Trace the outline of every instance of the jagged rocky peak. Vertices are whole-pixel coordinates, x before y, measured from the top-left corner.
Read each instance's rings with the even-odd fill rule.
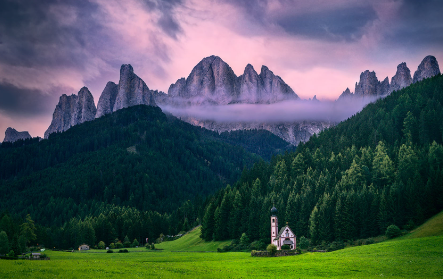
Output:
[[[291,100],[299,98],[297,94],[278,76],[274,75],[274,73],[265,66],[263,65],[261,69],[260,77],[263,81],[264,91],[261,95],[261,103],[272,103],[281,101],[286,100]]]
[[[97,118],[98,118],[104,115],[112,113],[115,102],[118,92],[118,85],[113,82],[109,81],[106,85],[101,95],[100,96],[97,106],[97,112],[95,116]]]
[[[185,86],[181,80],[182,85],[179,85],[180,91],[180,97],[187,99],[192,103],[197,104],[228,104],[235,100],[236,92],[238,91],[236,82],[237,78],[230,66],[217,56],[211,56],[203,59],[195,66],[186,80],[186,84]]]
[[[397,91],[403,88],[408,86],[412,83],[412,79],[410,71],[405,62],[401,62],[397,67],[397,70],[395,75],[391,78],[390,92]]]
[[[355,91],[354,96],[359,97],[370,97],[383,96],[388,94],[390,87],[389,83],[389,79],[387,76],[382,82],[378,81],[378,80],[374,71],[370,72],[371,71],[367,70],[361,73],[360,77],[360,81],[355,85]]]
[[[294,92],[280,77],[276,76],[265,66],[262,67],[260,75],[256,72],[252,65],[248,64],[245,68],[244,72],[241,76],[237,77],[229,65],[217,56],[211,56],[203,59],[194,67],[187,79],[181,78],[176,83],[171,85],[168,91],[168,102],[172,103],[176,105],[179,98],[184,100],[188,104],[198,105],[203,104],[224,105],[236,103],[270,103],[290,99],[297,99],[298,97]]]
[[[27,131],[19,132],[13,128],[9,127],[8,127],[5,132],[5,137],[3,141],[4,142],[14,142],[18,140],[21,140],[28,139],[32,138],[30,134]]]
[[[432,77],[436,75],[440,74],[440,71],[438,63],[435,57],[431,55],[429,55],[424,58],[418,67],[417,71],[414,73],[413,82],[414,83],[415,83],[424,79]]]
[[[90,91],[85,87],[84,87],[79,91],[78,95],[73,94],[69,96],[64,94],[60,97],[59,102],[56,106],[53,114],[53,118],[51,124],[47,130],[45,131],[44,138],[47,139],[51,133],[58,132],[62,132],[67,130],[71,127],[75,125],[80,124],[84,122],[94,120],[96,113],[96,109],[93,97]]]
[[[245,68],[244,73],[239,78],[240,93],[238,97],[237,102],[242,103],[259,103],[261,99],[260,97],[264,92],[263,81],[257,73],[251,64],[248,64]]]
[[[377,94],[378,79],[377,78],[375,72],[371,72],[368,70],[365,71],[360,74],[360,80],[357,84],[356,82],[355,91],[355,96],[365,97],[372,96],[376,96]]]
[[[86,121],[94,120],[96,113],[96,108],[94,103],[94,99],[91,93],[87,87],[82,87],[78,93],[77,101],[75,104],[74,111],[73,115],[71,119],[71,126],[77,125],[82,123]]]
[[[389,79],[387,76],[383,81],[378,84],[377,89],[377,96],[384,96],[389,94],[390,92],[390,88]]]
[[[120,78],[118,86],[118,91],[113,108],[113,112],[123,108],[142,104],[156,106],[153,95],[147,86],[144,81],[135,74],[131,65],[127,64],[122,64],[120,71]]]

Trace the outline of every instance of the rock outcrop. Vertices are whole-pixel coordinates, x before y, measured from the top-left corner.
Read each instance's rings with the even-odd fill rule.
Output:
[[[9,127],[8,127],[5,132],[5,137],[3,141],[4,142],[14,142],[18,140],[21,140],[28,139],[32,138],[30,134],[27,131],[19,132],[13,128]]]
[[[117,95],[118,93],[118,85],[113,82],[109,81],[106,85],[101,95],[100,96],[97,106],[97,112],[94,118],[98,118],[104,115],[112,113]]]
[[[346,88],[346,90],[342,92],[342,93],[337,100],[337,101],[350,100],[352,99],[354,95],[350,90],[349,88]]]
[[[397,67],[397,70],[395,75],[391,78],[390,92],[397,91],[403,88],[408,86],[412,83],[412,79],[410,71],[405,62],[401,62]]]
[[[438,63],[435,57],[430,55],[424,58],[418,67],[417,71],[414,73],[413,82],[414,83],[415,83],[424,79],[432,77],[436,75],[440,74],[440,71]]]
[[[96,113],[96,109],[93,97],[90,91],[85,86],[79,91],[78,95],[72,94],[70,97],[64,94],[60,97],[59,102],[56,107],[53,114],[53,118],[51,124],[47,130],[45,131],[44,138],[47,139],[51,133],[58,132],[66,131],[72,126],[80,124],[84,122],[94,120]]]
[[[120,78],[118,86],[118,91],[113,108],[113,112],[123,108],[142,104],[155,106],[155,101],[152,93],[147,86],[145,82],[134,73],[132,66],[128,64],[121,65],[120,74]]]
[[[375,72],[367,70],[361,73],[360,77],[360,81],[355,85],[355,91],[354,95],[357,97],[374,97],[387,95],[389,92],[389,79],[386,77],[383,82],[379,82],[376,76]]]
[[[248,64],[241,76],[237,77],[228,64],[223,61],[220,57],[214,56],[210,56],[205,58],[194,67],[187,79],[183,78],[179,79],[176,83],[171,85],[168,91],[168,98],[167,102],[172,105],[225,105],[237,103],[256,104],[261,104],[274,103],[280,101],[292,99],[298,99],[298,97],[292,89],[279,77],[275,75],[266,66],[262,66],[260,74],[257,74],[252,65]]]

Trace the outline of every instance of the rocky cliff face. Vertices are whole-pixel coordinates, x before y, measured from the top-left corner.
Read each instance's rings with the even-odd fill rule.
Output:
[[[5,137],[3,141],[4,142],[14,142],[18,140],[31,138],[31,136],[27,131],[19,132],[13,128],[9,127],[8,127],[5,132]]]
[[[93,97],[89,90],[85,86],[79,91],[78,95],[72,94],[70,97],[65,94],[60,97],[59,102],[56,107],[53,114],[53,118],[51,124],[44,134],[44,138],[47,139],[51,133],[65,131],[71,127],[75,125],[80,124],[86,121],[90,121],[95,118],[96,110]]]
[[[371,72],[367,70],[361,73],[360,78],[360,82],[356,83],[354,96],[359,97],[370,97],[383,96],[389,94],[389,79],[385,78],[383,82],[379,82],[376,76],[375,72]]]
[[[252,65],[248,64],[245,69],[243,75],[237,77],[228,64],[223,61],[220,57],[214,56],[210,56],[205,58],[194,67],[187,79],[181,78],[176,83],[171,85],[168,91],[168,100],[159,100],[172,105],[224,105],[236,103],[259,104],[273,103],[284,100],[293,99],[298,99],[298,97],[294,92],[280,77],[276,76],[265,66],[262,67],[260,74],[257,74]]]
[[[424,58],[418,67],[417,71],[414,73],[413,82],[414,83],[415,83],[422,80],[426,78],[429,78],[434,76],[440,74],[440,71],[438,63],[435,57],[430,55]]]
[[[408,86],[412,83],[412,79],[410,71],[405,62],[398,64],[396,74],[392,77],[391,82],[390,89],[390,93],[394,91],[397,91],[403,88]]]
[[[267,130],[288,142],[294,145],[298,145],[301,142],[306,142],[314,133],[318,134],[323,130],[332,126],[336,123],[325,121],[304,121],[282,122],[269,123],[251,122],[218,122],[210,120],[201,120],[191,116],[187,117],[181,117],[181,120],[185,121],[193,125],[203,127],[207,129],[219,132],[219,133],[227,131],[258,129]]]
[[[109,81],[106,85],[99,99],[97,106],[97,112],[94,118],[98,118],[104,115],[112,113],[118,92],[118,85],[113,82]]]
[[[337,101],[348,100],[352,99],[354,95],[350,90],[349,88],[346,88],[346,90],[342,92],[342,93],[337,100]]]
[[[134,73],[132,66],[127,64],[121,66],[120,73],[120,78],[118,86],[118,91],[113,108],[113,112],[123,108],[142,104],[155,106],[155,103],[152,92],[149,89],[143,80],[136,75]]]

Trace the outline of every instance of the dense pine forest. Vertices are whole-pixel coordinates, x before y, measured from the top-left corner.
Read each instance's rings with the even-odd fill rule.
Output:
[[[108,245],[116,239],[123,241],[125,237],[142,242],[146,237],[154,241],[161,234],[176,234],[200,223],[198,218],[206,196],[225,186],[238,180],[244,168],[264,159],[268,160],[272,155],[291,148],[288,143],[266,131],[250,131],[219,134],[185,123],[170,115],[165,115],[159,107],[135,106],[73,127],[66,132],[53,134],[46,140],[33,139],[1,144],[0,151],[0,231],[5,231],[9,242],[16,252],[21,252],[23,241],[29,244],[43,244],[48,247],[71,248],[84,242],[92,244],[103,241]],[[22,226],[32,221],[34,236],[29,233],[19,246],[19,238],[24,235]]]
[[[269,163],[257,162],[252,169],[245,171],[236,183],[221,190],[208,200],[202,220],[202,238],[209,240],[239,239],[243,232],[252,240],[260,240],[268,244],[270,237],[270,209],[274,204],[278,210],[279,224],[284,225],[287,221],[298,237],[310,238],[312,245],[323,243],[361,239],[384,234],[387,227],[393,224],[405,229],[410,229],[420,224],[426,219],[443,209],[443,76],[439,75],[407,87],[369,105],[360,112],[337,126],[312,137],[307,143],[298,145],[296,152],[278,156]]]

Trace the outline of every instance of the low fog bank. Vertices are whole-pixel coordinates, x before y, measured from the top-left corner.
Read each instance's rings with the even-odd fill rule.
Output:
[[[201,120],[207,120],[219,122],[280,122],[303,121],[318,121],[339,122],[344,120],[355,114],[363,109],[365,105],[376,100],[375,98],[355,98],[351,99],[336,101],[307,101],[293,100],[270,104],[242,104],[220,105],[202,105],[181,107],[166,105],[161,105],[162,110],[170,113],[177,117],[192,117]]]

